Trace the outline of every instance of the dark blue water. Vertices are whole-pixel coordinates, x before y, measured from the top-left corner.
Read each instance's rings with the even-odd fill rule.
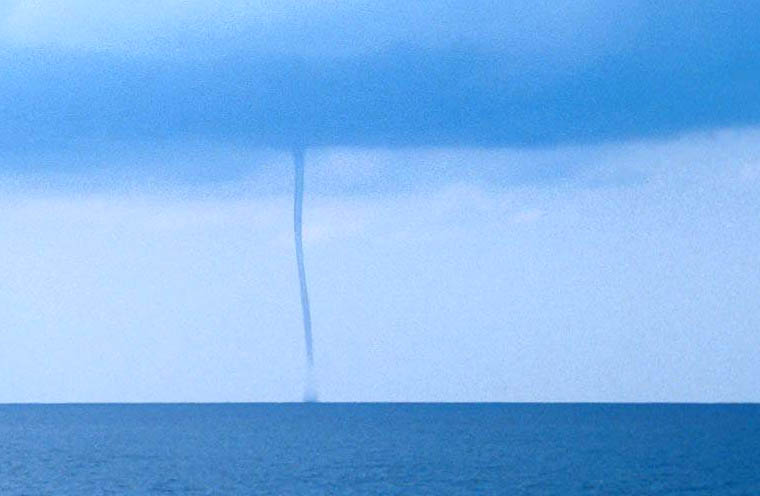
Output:
[[[0,405],[0,495],[201,494],[225,495],[274,494],[651,494],[760,495],[760,405],[706,405],[345,404],[223,405]]]

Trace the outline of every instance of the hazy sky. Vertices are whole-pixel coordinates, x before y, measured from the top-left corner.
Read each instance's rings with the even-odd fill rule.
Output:
[[[449,2],[433,9],[408,2],[288,2],[133,1],[123,5],[83,1],[0,1],[0,186],[0,401],[221,401],[300,400],[304,376],[303,340],[292,236],[292,165],[288,146],[306,144],[305,252],[312,302],[318,382],[323,400],[624,401],[760,401],[760,309],[760,98],[758,2],[693,2],[656,9],[636,2],[475,2]]]

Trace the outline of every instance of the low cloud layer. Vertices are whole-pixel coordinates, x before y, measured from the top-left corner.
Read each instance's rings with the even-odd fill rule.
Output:
[[[104,140],[170,141],[201,138],[268,147],[317,146],[531,146],[677,135],[681,132],[757,124],[760,119],[760,101],[754,96],[760,83],[760,31],[754,22],[760,15],[756,2],[690,2],[664,10],[632,2],[612,7],[608,2],[566,2],[546,8],[534,2],[456,2],[425,10],[413,3],[331,2],[235,2],[221,9],[206,2],[145,4],[115,8],[83,1],[63,4],[42,1],[12,3],[6,11],[0,53],[0,142],[7,153],[37,149],[88,148]]]

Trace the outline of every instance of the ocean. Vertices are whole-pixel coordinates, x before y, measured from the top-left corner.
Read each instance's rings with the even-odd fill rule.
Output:
[[[0,405],[0,495],[186,495],[393,494],[618,495],[760,495],[760,405],[612,404],[74,404],[70,405]]]

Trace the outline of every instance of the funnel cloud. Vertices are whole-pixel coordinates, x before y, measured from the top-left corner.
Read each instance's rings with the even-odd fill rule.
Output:
[[[318,400],[314,377],[314,368],[313,345],[310,308],[305,269],[302,239],[302,218],[304,183],[304,153],[302,148],[296,148],[293,152],[295,179],[294,196],[294,235],[296,256],[300,289],[300,296],[303,318],[307,373],[304,401],[311,402]]]

